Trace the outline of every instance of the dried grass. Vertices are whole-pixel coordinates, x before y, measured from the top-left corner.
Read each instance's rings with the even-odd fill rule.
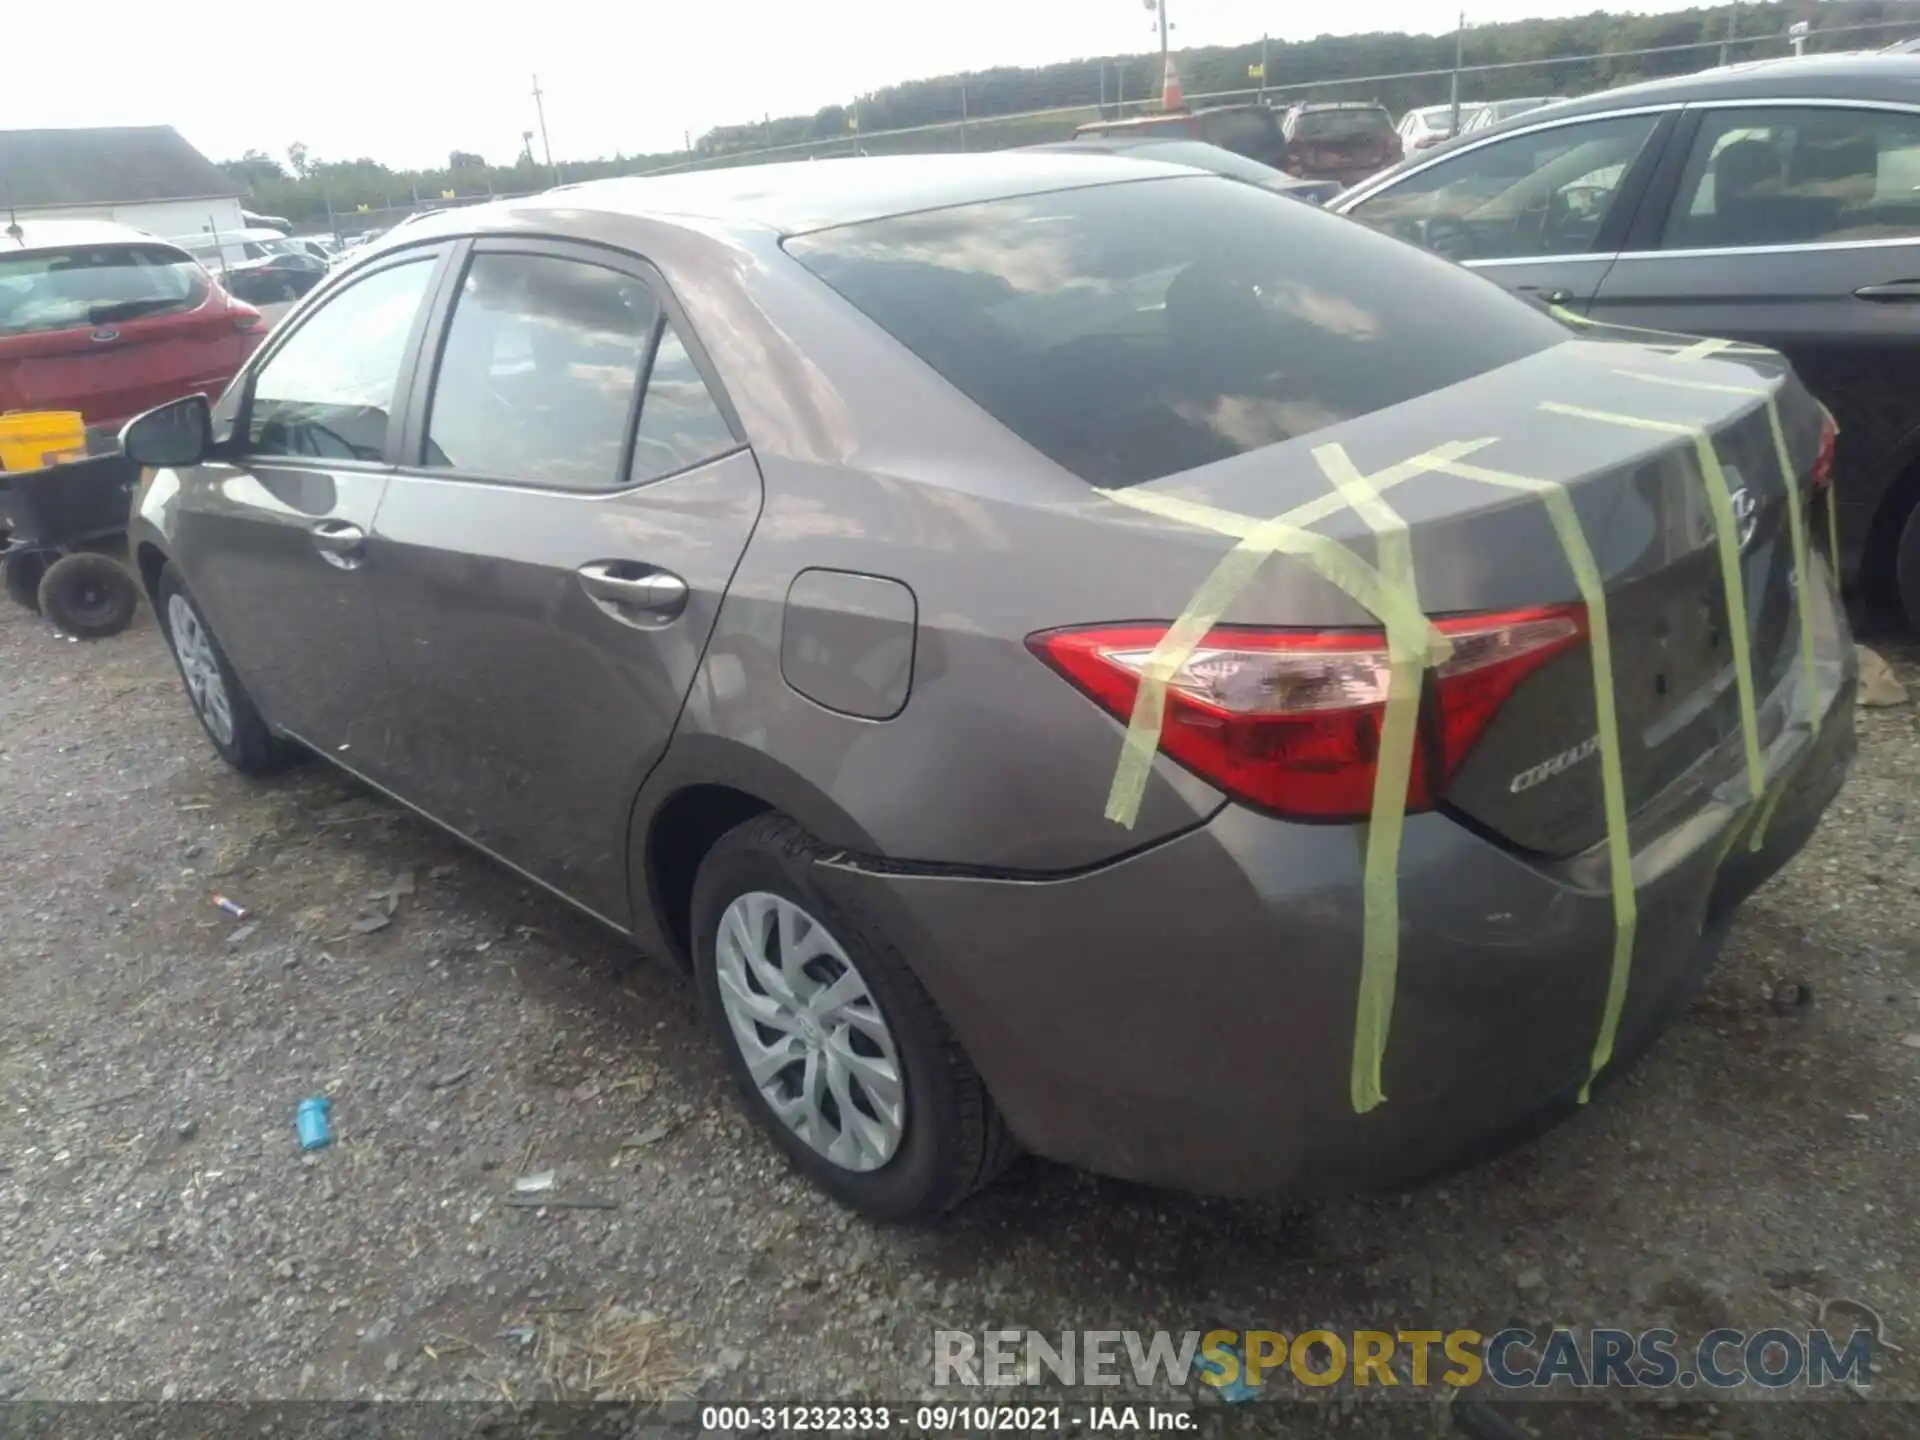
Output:
[[[551,1322],[541,1327],[537,1358],[541,1376],[555,1401],[610,1399],[649,1402],[691,1398],[696,1392],[702,1373],[681,1355],[674,1330],[666,1321],[635,1315],[611,1303],[575,1327]]]

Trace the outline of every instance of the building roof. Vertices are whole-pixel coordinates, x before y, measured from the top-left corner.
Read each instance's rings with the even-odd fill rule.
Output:
[[[25,209],[62,206],[125,204],[162,201],[237,198],[242,188],[190,145],[175,129],[166,126],[0,131],[0,208],[10,205]]]

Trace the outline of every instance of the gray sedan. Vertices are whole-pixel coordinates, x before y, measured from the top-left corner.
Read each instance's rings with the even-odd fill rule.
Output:
[[[1616,1072],[1687,1003],[1740,901],[1803,845],[1847,769],[1854,671],[1819,520],[1831,436],[1823,412],[1773,352],[1569,327],[1452,264],[1267,190],[1151,161],[1037,153],[839,161],[594,184],[430,218],[396,231],[295,309],[214,408],[188,399],[134,421],[123,440],[145,468],[130,542],[195,709],[219,755],[249,775],[313,752],[399,799],[649,950],[689,966],[746,1106],[798,1166],[841,1200],[877,1216],[925,1215],[962,1200],[1024,1148],[1125,1177],[1235,1194],[1395,1182],[1538,1123]]]

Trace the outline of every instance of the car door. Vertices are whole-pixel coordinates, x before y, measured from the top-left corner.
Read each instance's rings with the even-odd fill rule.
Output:
[[[1361,189],[1334,208],[1357,220],[1454,259],[1521,295],[1585,312],[1599,288],[1677,115],[1675,110],[1648,110],[1574,118],[1487,138]]]
[[[375,631],[366,542],[391,472],[390,462],[437,274],[450,246],[401,251],[355,276],[273,340],[241,385],[220,403],[233,428],[220,458],[191,471],[181,500],[176,560],[217,637],[268,721],[376,779],[384,778],[379,742],[388,721],[386,678]]]
[[[383,562],[378,611],[405,714],[397,733],[400,794],[502,858],[614,923],[627,921],[626,834],[632,798],[668,743],[730,578],[760,511],[761,479],[718,383],[660,277],[643,262],[594,247],[516,240],[475,241],[442,301],[444,335],[430,381],[423,375],[406,457],[376,518],[374,544]]]
[[[1602,285],[1594,312],[1601,319],[1771,345],[1785,352],[1808,387],[1833,411],[1840,429],[1835,469],[1848,569],[1857,557],[1884,490],[1920,447],[1920,391],[1913,379],[1920,362],[1920,107],[1797,102],[1704,106],[1690,112],[1620,258]]]

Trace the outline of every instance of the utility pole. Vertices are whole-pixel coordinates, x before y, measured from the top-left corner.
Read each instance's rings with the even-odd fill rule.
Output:
[[[1458,136],[1460,128],[1460,100],[1459,89],[1463,55],[1465,12],[1461,11],[1456,32],[1456,49],[1450,83],[1450,136]]]
[[[1169,27],[1166,4],[1168,0],[1159,0],[1155,7],[1157,12],[1161,62],[1161,73],[1164,87],[1167,66],[1169,58]]]
[[[1258,101],[1263,107],[1265,104],[1265,91],[1268,79],[1269,43],[1269,37],[1263,33],[1261,44],[1260,75],[1258,89]]]
[[[1724,67],[1730,63],[1730,47],[1736,35],[1738,4],[1734,3],[1727,16],[1726,33],[1719,49],[1719,66]]]
[[[544,116],[543,93],[539,85],[537,73],[533,77],[533,86],[532,95],[535,101],[537,116],[550,183],[558,184],[558,176],[554,168],[547,128]]]
[[[1107,104],[1107,62],[1103,59],[1099,64],[1099,79],[1100,97],[1098,114],[1100,119],[1105,120],[1109,118]]]
[[[968,150],[968,95],[966,79],[962,77],[959,83],[960,101],[960,143],[963,151]]]

